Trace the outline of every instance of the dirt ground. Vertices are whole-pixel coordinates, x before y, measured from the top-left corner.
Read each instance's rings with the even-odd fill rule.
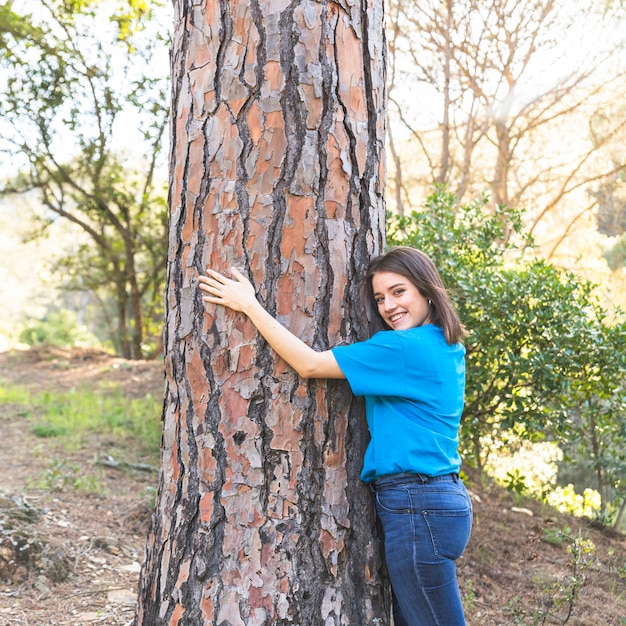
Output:
[[[156,485],[156,473],[142,469],[102,467],[105,488],[95,495],[69,489],[54,493],[33,486],[49,465],[49,459],[60,456],[54,438],[42,439],[30,434],[29,423],[16,406],[0,405],[0,520],[5,519],[4,529],[0,525],[0,626],[23,624],[31,626],[91,625],[130,626],[134,614],[135,596],[151,507],[149,493]],[[621,534],[589,527],[585,521],[564,515],[535,502],[519,501],[466,467],[475,508],[474,529],[468,550],[458,563],[460,587],[464,598],[469,626],[492,626],[514,624],[569,624],[575,626],[626,625],[626,538]],[[117,382],[129,397],[160,396],[163,390],[162,363],[128,362],[98,352],[41,350],[0,354],[0,380],[38,390],[67,389],[83,385],[95,388]],[[20,520],[13,525],[27,530],[23,548],[43,547],[28,572],[2,558],[9,549],[6,539],[10,535],[6,520]],[[575,571],[567,542],[545,541],[551,534],[565,529],[570,537],[580,536],[593,544],[594,551],[581,555]],[[106,454],[108,442],[95,440],[89,450],[63,451],[69,462],[82,467],[93,465],[99,453]]]
[[[63,459],[69,467],[92,468],[96,458],[106,458],[110,442],[95,439],[87,449],[60,451],[54,438],[41,439],[31,434],[29,421],[20,415],[18,407],[0,406],[0,468],[0,520],[15,517],[21,522],[13,525],[29,535],[29,542],[43,547],[41,555],[34,557],[34,567],[15,571],[6,564],[0,574],[0,626],[19,624],[33,626],[82,625],[103,624],[107,626],[129,625],[133,620],[137,584],[151,509],[149,492],[156,487],[157,476],[148,463],[137,464],[140,469],[100,466],[99,483],[105,482],[102,493],[93,494],[67,487],[56,493],[33,487],[49,469],[50,459]],[[163,396],[163,365],[155,362],[130,362],[93,351],[64,351],[48,349],[44,350],[0,354],[0,380],[36,390],[64,390],[84,386],[95,389],[103,385],[118,384],[129,397]],[[23,519],[33,508],[38,516],[31,521]],[[153,459],[151,465],[156,469],[159,459]],[[5,523],[4,540],[9,535]]]

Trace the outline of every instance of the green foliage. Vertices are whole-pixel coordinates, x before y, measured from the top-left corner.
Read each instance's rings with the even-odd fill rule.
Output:
[[[522,496],[544,500],[547,493],[552,491],[557,482],[558,472],[558,464],[563,458],[562,450],[555,441],[545,441],[533,442],[525,438],[524,431],[516,433],[505,433],[509,442],[507,446],[500,441],[493,442],[490,446],[493,451],[484,467],[485,471],[504,487]]]
[[[465,585],[465,589],[462,595],[463,599],[463,604],[467,612],[472,611],[475,605],[477,597],[476,593],[474,589],[472,579],[467,579]]]
[[[47,467],[42,474],[37,486],[43,489],[54,492],[63,492],[68,486],[77,491],[83,491],[97,493],[102,493],[104,488],[101,477],[87,475],[82,467],[78,465],[70,463],[65,459],[54,459],[49,462]]]
[[[626,266],[626,234],[622,234],[612,246],[605,251],[604,256],[611,270],[615,272]]]
[[[559,546],[563,544],[567,537],[571,535],[571,530],[569,527],[565,527],[562,529],[548,528],[544,528],[544,535],[542,539],[546,543]]]
[[[19,335],[19,341],[31,346],[50,345],[61,347],[84,346],[93,346],[98,344],[97,339],[83,327],[78,324],[75,316],[67,310],[51,312],[42,319],[31,319],[26,321]]]
[[[144,500],[150,509],[154,509],[156,503],[157,493],[158,493],[156,488],[152,486],[146,486],[140,495],[143,501]]]
[[[38,437],[59,437],[67,447],[78,446],[93,433],[110,435],[123,446],[129,442],[133,450],[148,454],[157,454],[160,450],[161,428],[161,403],[150,394],[140,398],[130,398],[123,396],[117,387],[97,390],[79,389],[63,392],[54,391],[32,394],[20,387],[6,387],[0,383],[0,402],[24,406],[23,416],[32,420],[31,430]]]
[[[104,388],[96,390],[81,389],[64,392],[31,393],[21,387],[0,385],[0,403],[13,405],[9,414],[27,419],[31,425],[31,431],[35,436],[43,438],[56,438],[61,450],[82,450],[93,445],[93,436],[106,436],[108,442],[116,447],[120,455],[129,461],[120,463],[121,468],[125,465],[148,467],[142,464],[135,464],[131,461],[146,456],[154,460],[159,458],[161,435],[161,405],[154,397],[149,394],[142,398],[130,398],[123,396],[117,387]],[[32,479],[31,486],[52,491],[61,492],[68,489],[98,493],[102,493],[105,488],[103,473],[94,462],[87,464],[65,458],[52,458],[38,477]],[[154,493],[148,489],[143,497],[148,500],[154,500]],[[108,453],[116,448],[107,448]],[[33,454],[38,453],[35,445]]]
[[[27,390],[21,387],[17,387],[13,386],[9,387],[0,384],[0,404],[5,405],[9,404],[26,405],[30,401],[31,395]],[[19,412],[24,416],[28,416],[29,412],[25,408]]]
[[[148,452],[157,452],[160,448],[160,404],[150,395],[140,399],[127,399],[117,389],[105,390],[97,393],[84,389],[67,392],[46,392],[36,396],[31,400],[38,408],[38,421],[33,424],[33,432],[39,436],[64,436],[68,443],[76,445],[91,432],[111,434],[121,441],[128,438],[141,443],[136,444]]]
[[[167,37],[159,32],[158,22],[152,19],[155,3],[139,1],[114,5],[88,0],[61,0],[50,3],[35,3],[32,14],[19,13],[6,3],[0,12],[0,70],[6,79],[0,89],[0,145],[11,161],[23,165],[17,175],[4,171],[9,178],[0,194],[36,193],[43,208],[38,227],[33,229],[33,237],[42,235],[51,222],[60,218],[70,221],[78,230],[75,249],[57,260],[56,267],[63,274],[66,289],[92,292],[101,307],[116,348],[126,358],[141,358],[159,340],[160,330],[155,322],[162,315],[161,297],[166,256],[166,176],[156,176],[163,163],[164,134],[167,127],[167,69],[154,61],[156,53],[167,46]],[[136,156],[131,159],[118,148],[120,135],[134,133]]]
[[[512,471],[507,473],[505,483],[504,485],[507,490],[513,493],[517,496],[522,496],[527,490],[526,480],[525,476],[521,473],[519,469],[516,469]]]
[[[515,624],[524,625],[537,625],[549,623],[555,623],[566,624],[573,615],[580,591],[585,582],[587,572],[593,565],[592,557],[595,552],[596,547],[592,541],[583,537],[580,532],[576,536],[572,535],[569,527],[562,530],[548,530],[544,536],[544,541],[556,546],[566,545],[569,557],[568,566],[570,571],[567,576],[543,581],[532,581],[541,583],[543,598],[542,606],[537,608],[524,607],[518,596],[508,604],[508,610],[513,616]]]
[[[624,502],[626,498],[626,389],[626,325],[622,322],[610,324],[605,322],[606,314],[595,302],[586,324],[579,324],[577,337],[578,349],[574,354],[577,371],[575,375],[570,376],[567,393],[557,398],[568,411],[568,419],[559,425],[557,433],[562,442],[562,447],[571,460],[576,459],[588,470],[588,476],[593,478],[593,484],[600,497],[600,505],[595,507],[597,519],[605,525],[610,518],[614,526],[620,526],[624,507],[616,507],[617,502]]]
[[[389,216],[388,245],[409,245],[420,249],[432,257],[454,298],[461,318],[468,328],[466,405],[461,428],[461,449],[466,461],[483,467],[493,445],[507,446],[513,436],[539,442],[547,437],[565,442],[592,459],[595,468],[614,489],[626,489],[619,477],[626,472],[626,417],[623,388],[626,369],[626,328],[623,322],[607,325],[605,312],[594,295],[593,285],[532,255],[532,240],[523,233],[521,212],[503,206],[488,211],[486,197],[458,207],[454,195],[441,190],[428,198],[423,211],[405,217]],[[521,482],[513,477],[511,487],[521,487]]]
[[[63,436],[67,434],[67,429],[63,427],[49,424],[37,424],[30,430],[36,437],[43,438],[52,438],[59,437]]]
[[[561,618],[563,624],[567,622],[571,616],[580,591],[585,581],[585,571],[591,567],[592,563],[591,558],[595,551],[596,547],[590,539],[584,539],[580,533],[576,537],[567,534],[564,538],[568,545],[567,550],[570,556],[570,575],[564,579],[556,582],[552,585],[552,608],[551,612],[554,616],[559,610],[565,610],[565,616]]]

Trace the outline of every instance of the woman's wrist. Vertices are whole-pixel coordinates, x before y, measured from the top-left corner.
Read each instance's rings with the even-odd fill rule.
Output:
[[[258,317],[259,313],[264,313],[265,310],[254,295],[249,301],[243,303],[242,308],[242,312],[253,322],[255,317]]]

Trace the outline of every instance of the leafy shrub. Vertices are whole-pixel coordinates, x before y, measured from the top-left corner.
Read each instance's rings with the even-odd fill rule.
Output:
[[[626,482],[622,478],[626,469],[626,322],[608,322],[608,314],[599,303],[593,284],[536,256],[531,237],[524,231],[521,211],[502,206],[490,207],[485,196],[465,205],[459,205],[454,195],[442,189],[428,197],[423,209],[406,216],[388,215],[387,246],[404,245],[420,249],[432,258],[451,294],[469,334],[465,341],[467,352],[466,404],[461,425],[461,452],[467,463],[484,469],[492,452],[512,444],[518,436],[531,442],[556,441],[569,452],[569,460],[582,456],[594,470],[603,504],[612,500],[626,502]],[[626,509],[624,504],[616,515],[616,524]]]
[[[98,345],[98,340],[85,328],[78,323],[75,315],[66,310],[47,313],[43,318],[27,320],[19,336],[19,341],[30,346],[50,345],[65,348],[76,346],[93,346]]]

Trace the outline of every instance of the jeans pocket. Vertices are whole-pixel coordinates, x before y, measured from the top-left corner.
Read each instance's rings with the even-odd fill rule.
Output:
[[[470,507],[465,509],[453,510],[423,510],[422,514],[429,531],[434,551],[437,556],[454,560],[458,559],[464,551],[469,540],[472,524],[472,511]]]
[[[412,513],[410,494],[405,488],[392,488],[376,493],[376,505],[378,513],[404,514],[408,514]]]

